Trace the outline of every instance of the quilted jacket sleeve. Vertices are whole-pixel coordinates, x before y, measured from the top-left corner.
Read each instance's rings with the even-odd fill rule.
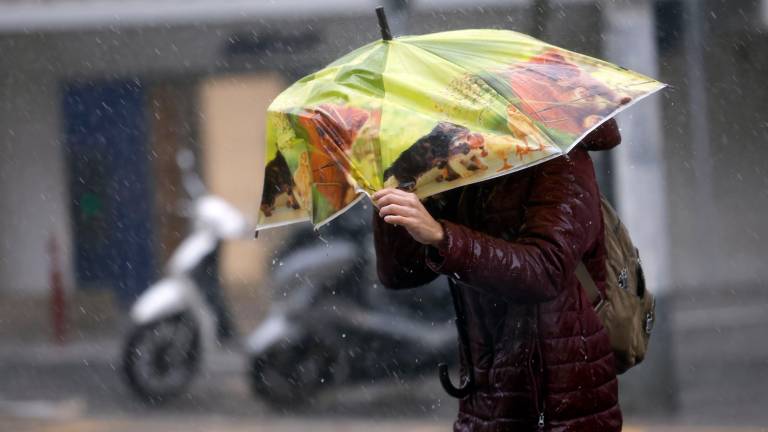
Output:
[[[593,245],[601,227],[599,196],[591,160],[585,150],[577,148],[567,156],[557,158],[536,167],[530,196],[525,204],[525,219],[517,237],[512,241],[496,238],[448,221],[441,221],[445,229],[445,240],[428,254],[427,263],[432,270],[454,276],[462,282],[495,295],[517,300],[542,302],[555,298],[570,277],[574,277],[574,271],[583,254]]]
[[[435,279],[438,275],[425,264],[425,246],[415,241],[403,227],[388,224],[380,218],[374,206],[373,224],[378,276],[384,286],[391,289],[413,288],[427,283]]]

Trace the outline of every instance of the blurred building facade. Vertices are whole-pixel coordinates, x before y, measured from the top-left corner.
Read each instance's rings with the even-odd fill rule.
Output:
[[[127,303],[160,271],[165,258],[186,231],[185,220],[175,209],[184,196],[174,158],[177,148],[193,148],[208,186],[254,218],[258,208],[264,111],[270,100],[287,84],[357,46],[379,37],[371,1],[342,0],[323,2],[285,1],[71,0],[0,2],[0,295],[47,295],[48,286],[46,242],[54,235],[63,247],[67,286],[112,288]],[[768,153],[768,88],[761,82],[768,70],[768,0],[476,0],[389,1],[394,30],[417,33],[474,27],[506,28],[536,34],[555,44],[620,63],[668,82],[671,88],[619,115],[626,143],[610,156],[598,156],[604,191],[616,201],[646,259],[653,288],[677,299],[675,323],[685,336],[705,341],[737,317],[735,328],[758,332],[764,310],[753,307],[768,299],[765,239],[768,235],[768,173],[764,161]],[[245,240],[226,249],[222,273],[231,284],[257,285],[265,250]]]

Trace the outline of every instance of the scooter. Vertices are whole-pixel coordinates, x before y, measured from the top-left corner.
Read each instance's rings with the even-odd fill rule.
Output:
[[[320,230],[319,239],[276,256],[270,284],[274,298],[265,320],[251,334],[246,343],[246,351],[250,356],[251,389],[255,395],[274,407],[296,407],[310,401],[322,391],[346,384],[364,381],[368,383],[434,373],[437,363],[448,360],[455,364],[458,359],[453,306],[446,280],[441,278],[426,286],[413,290],[387,291],[378,283],[370,224],[370,207],[360,204],[332,223],[329,231]],[[304,233],[302,238],[312,238],[311,233]]]
[[[193,198],[191,208],[192,230],[173,253],[166,267],[164,277],[146,289],[132,306],[130,312],[131,329],[125,342],[122,355],[124,375],[130,388],[139,396],[150,402],[157,402],[180,395],[188,386],[200,368],[206,355],[215,349],[217,342],[217,319],[199,283],[194,276],[198,268],[214,253],[223,240],[243,236],[248,230],[249,225],[242,213],[221,198],[206,193],[200,181],[190,173],[184,180],[188,192]],[[179,164],[186,172],[191,173],[189,155],[180,155]]]

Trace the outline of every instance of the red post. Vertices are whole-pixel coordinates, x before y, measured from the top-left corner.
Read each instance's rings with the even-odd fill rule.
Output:
[[[48,243],[49,267],[50,279],[50,306],[52,334],[54,342],[60,344],[64,344],[66,333],[66,301],[60,264],[59,247],[58,242],[55,236],[51,233]]]

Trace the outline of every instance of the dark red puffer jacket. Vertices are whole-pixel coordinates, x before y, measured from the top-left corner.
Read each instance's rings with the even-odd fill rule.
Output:
[[[599,194],[591,159],[585,147],[591,150],[611,148],[619,143],[620,138],[615,121],[608,121],[568,154],[523,171],[445,193],[427,203],[431,213],[443,223],[446,239],[437,249],[425,247],[414,241],[402,227],[390,226],[374,215],[378,271],[383,285],[392,288],[408,288],[428,282],[440,273],[449,275],[457,285],[465,312],[471,362],[476,383],[474,392],[460,402],[460,411],[454,426],[454,431],[578,431],[601,432],[621,430],[622,417],[618,403],[618,387],[613,356],[607,335],[574,273],[577,263],[583,259],[600,289],[604,289],[605,271],[602,221]],[[466,373],[467,359],[462,355],[462,374]]]

